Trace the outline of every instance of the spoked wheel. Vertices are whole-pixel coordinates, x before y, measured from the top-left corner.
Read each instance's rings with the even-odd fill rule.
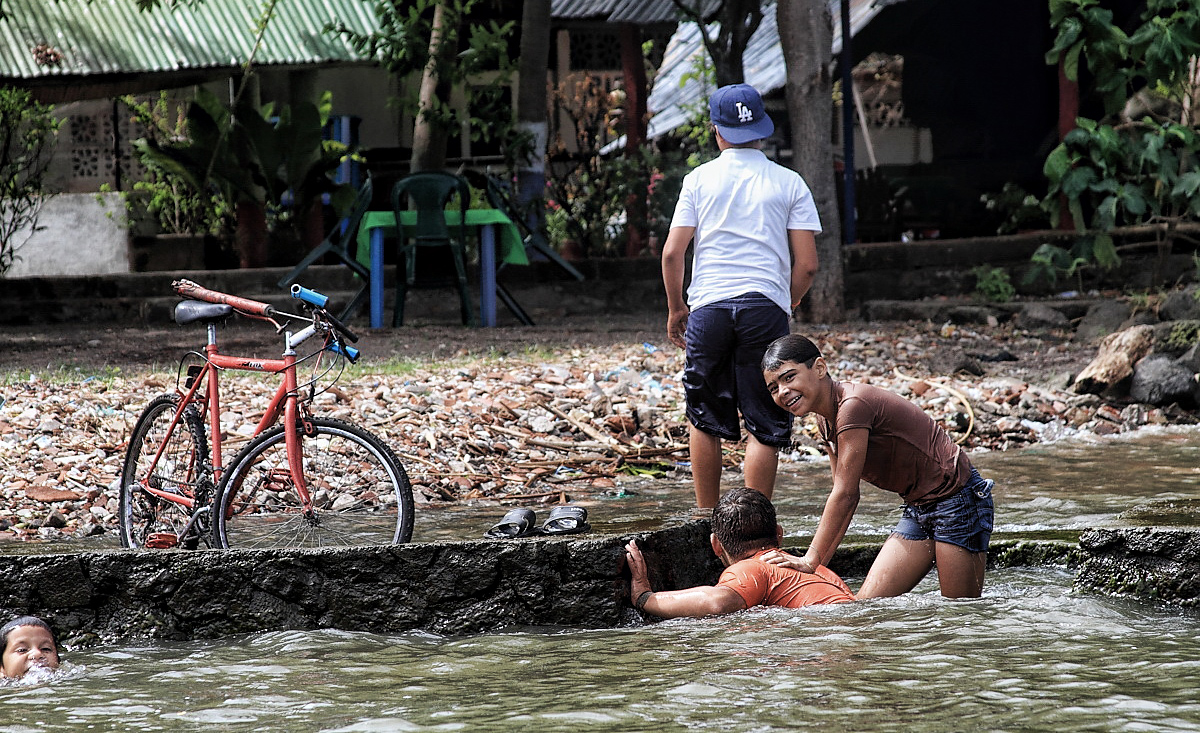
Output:
[[[157,497],[145,489],[149,487],[195,501],[197,507],[208,506],[211,482],[204,469],[208,461],[208,451],[203,422],[197,410],[190,406],[185,409],[173,431],[168,433],[178,405],[178,396],[162,395],[151,401],[136,423],[128,448],[122,472],[119,505],[119,518],[122,546],[132,548],[174,547],[196,548],[201,540],[206,544],[210,544],[210,532],[198,523],[187,529],[191,511],[187,506]]]
[[[337,419],[313,418],[313,434],[301,434],[305,481],[314,502],[307,511],[301,504],[288,464],[285,431],[281,425],[259,436],[240,451],[223,475],[213,513],[214,537],[221,548],[278,548],[398,544],[411,540],[413,521],[413,502],[410,482],[401,463],[386,444],[359,427]]]

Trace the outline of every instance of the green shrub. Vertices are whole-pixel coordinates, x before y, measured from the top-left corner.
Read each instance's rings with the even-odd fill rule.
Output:
[[[976,279],[975,292],[987,301],[1001,303],[1009,301],[1015,294],[1015,289],[1006,270],[989,265],[981,265],[970,270]]]

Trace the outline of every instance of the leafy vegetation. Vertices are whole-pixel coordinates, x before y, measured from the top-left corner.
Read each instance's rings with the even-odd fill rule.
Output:
[[[431,60],[437,65],[435,77],[452,88],[462,89],[467,98],[466,111],[453,107],[446,94],[428,98],[430,103],[422,106],[418,85],[405,84],[406,94],[394,101],[411,117],[421,116],[443,130],[462,129],[466,122],[473,142],[497,142],[500,146],[509,172],[530,155],[532,140],[529,134],[517,128],[508,94],[517,65],[508,52],[508,39],[515,31],[516,23],[512,21],[462,24],[479,0],[415,0],[407,3],[382,2],[374,4],[380,30],[367,34],[357,33],[339,22],[328,23],[326,30],[342,35],[359,53],[378,59],[387,71],[401,80],[421,73],[430,62],[431,37],[438,36],[442,43],[458,46],[465,40],[465,49],[451,57]],[[434,10],[440,4],[446,15],[441,27],[434,28]]]
[[[650,236],[665,239],[682,177],[694,167],[718,154],[708,120],[707,95],[688,107],[688,121],[672,134],[644,144],[636,151],[602,152],[607,142],[622,135],[624,98],[620,90],[605,92],[598,77],[589,76],[577,81],[560,84],[554,94],[555,114],[551,116],[553,143],[549,151],[551,173],[547,180],[548,206],[546,220],[549,241],[558,244],[565,240],[577,241],[588,256],[624,256],[629,227],[642,227]],[[715,89],[713,68],[703,53],[696,58],[693,72],[682,79],[700,78],[707,89]],[[642,56],[652,57],[648,41]],[[571,124],[556,126],[563,116]],[[645,206],[629,205],[640,198]],[[569,135],[574,146],[566,144]]]
[[[47,197],[46,178],[59,121],[52,116],[52,107],[34,101],[28,91],[0,86],[0,275],[12,267],[17,250],[26,240],[17,241],[21,234],[35,232],[42,207]]]
[[[196,234],[211,234],[228,240],[233,224],[232,210],[228,202],[214,186],[199,191],[184,177],[174,174],[155,162],[154,156],[143,156],[144,175],[133,183],[132,190],[122,194],[130,224],[148,224],[159,233]],[[158,146],[167,145],[187,136],[185,107],[163,91],[157,98],[146,100],[131,96],[119,98],[148,140]]]
[[[235,206],[247,205],[262,210],[273,231],[297,230],[312,206],[324,193],[332,193],[335,208],[341,210],[347,207],[355,194],[349,186],[334,184],[331,175],[348,152],[344,144],[322,140],[323,127],[328,118],[331,96],[327,91],[319,106],[302,102],[293,109],[285,105],[276,112],[272,104],[257,107],[243,101],[230,108],[205,88],[199,88],[186,113],[186,139],[165,141],[146,136],[133,144],[144,163],[188,183],[192,190],[205,196],[216,195]],[[244,208],[238,208],[239,226],[243,225]]]
[[[999,303],[1008,302],[1015,294],[1015,287],[1011,284],[1008,272],[1002,268],[986,265],[981,265],[970,270],[976,279],[975,292],[988,301]]]
[[[1161,256],[1170,252],[1175,241],[1200,231],[1200,142],[1195,119],[1198,79],[1194,58],[1200,53],[1200,5],[1194,0],[1148,0],[1137,27],[1129,34],[1114,24],[1112,11],[1101,7],[1098,0],[1050,0],[1051,23],[1057,37],[1045,60],[1060,65],[1069,80],[1091,80],[1091,89],[1104,104],[1101,119],[1077,118],[1076,126],[1048,156],[1043,167],[1050,187],[1037,205],[1048,214],[1053,227],[1068,222],[1077,233],[1069,247],[1047,242],[1034,254],[1031,278],[1081,277],[1084,270],[1112,268],[1120,262],[1120,249],[1155,246]]]

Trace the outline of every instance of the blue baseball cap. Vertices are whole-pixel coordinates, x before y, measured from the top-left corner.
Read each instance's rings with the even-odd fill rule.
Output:
[[[721,87],[713,93],[709,100],[710,120],[724,139],[732,144],[740,144],[769,137],[774,132],[774,124],[766,112],[760,95],[752,86],[745,84],[734,84]]]

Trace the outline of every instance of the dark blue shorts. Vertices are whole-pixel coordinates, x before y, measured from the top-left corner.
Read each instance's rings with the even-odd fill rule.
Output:
[[[918,505],[905,505],[902,517],[894,531],[903,538],[916,541],[932,539],[962,547],[971,552],[983,552],[988,549],[994,518],[994,508],[992,494],[993,480],[983,480],[973,467],[967,484],[956,493],[932,504]]]
[[[767,390],[761,368],[761,359],[768,345],[790,331],[788,314],[771,300],[758,293],[751,293],[702,306],[689,314],[686,330],[686,364],[683,379],[687,404],[686,413],[690,423],[704,432],[733,442],[740,439],[739,410],[747,431],[765,445],[781,447],[789,443],[793,417],[775,404]]]

